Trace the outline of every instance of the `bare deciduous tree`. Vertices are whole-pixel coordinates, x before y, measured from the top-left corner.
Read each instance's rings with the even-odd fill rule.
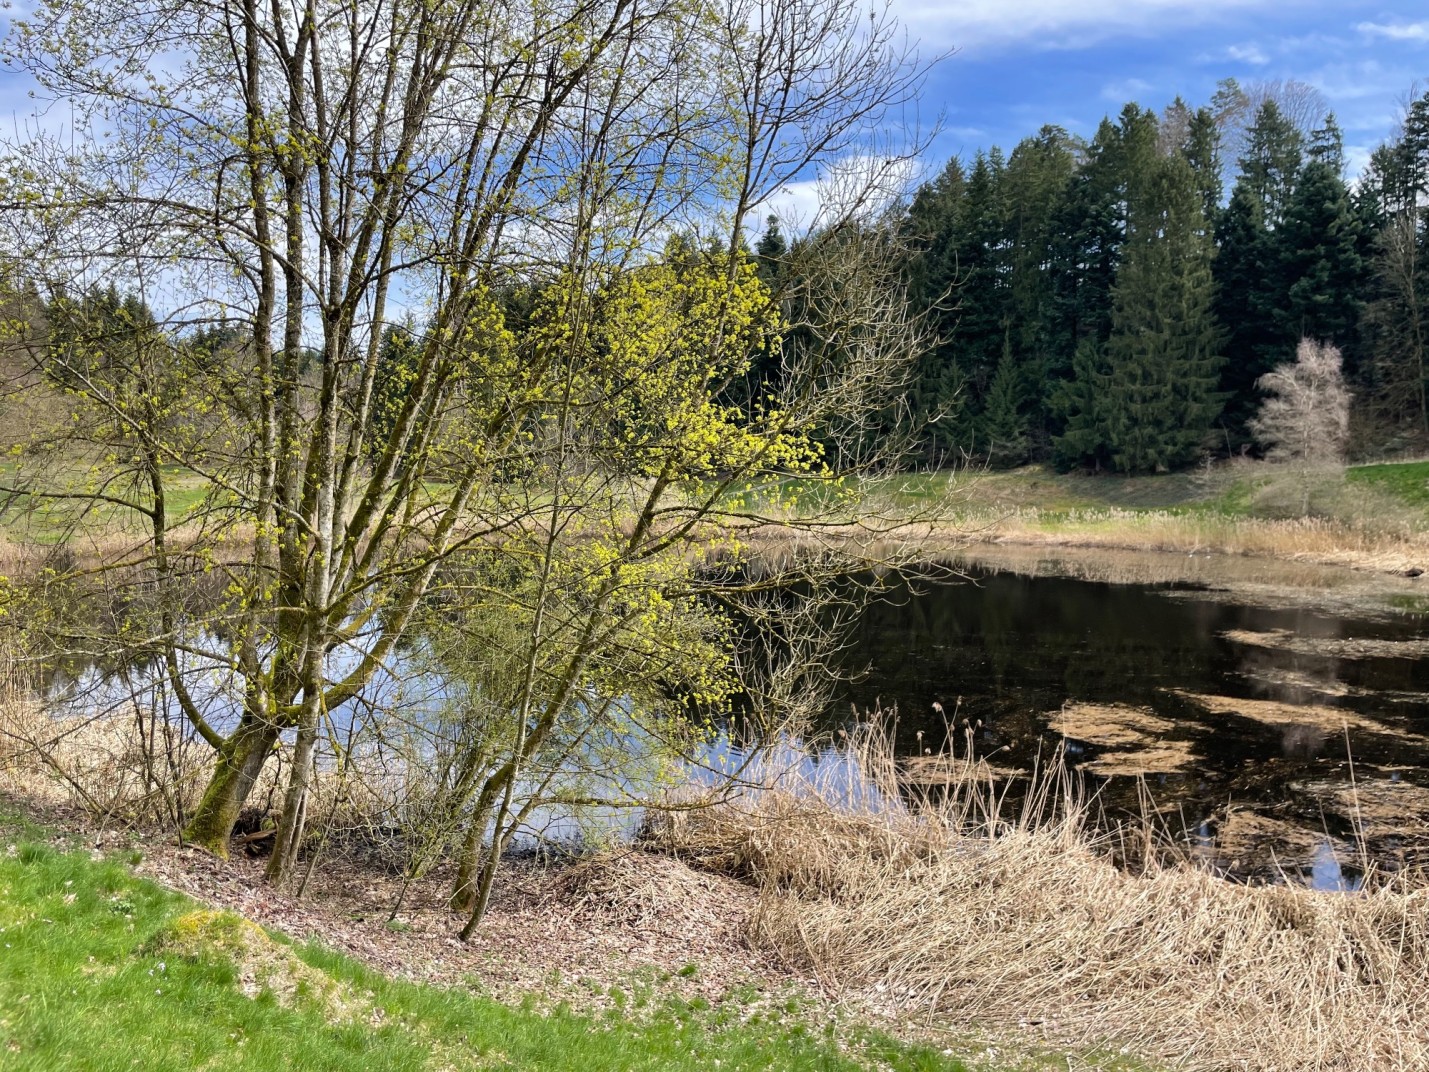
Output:
[[[1341,351],[1331,343],[1302,339],[1297,347],[1295,363],[1280,366],[1260,378],[1257,386],[1269,395],[1249,425],[1271,460],[1326,465],[1341,463],[1348,432],[1350,393],[1344,383]]]
[[[1299,472],[1302,484],[1302,514],[1309,511],[1310,473],[1341,468],[1349,429],[1350,393],[1344,382],[1340,349],[1329,343],[1302,338],[1297,348],[1295,362],[1280,366],[1258,379],[1257,386],[1268,395],[1256,416],[1249,421],[1249,427],[1270,461],[1291,464]]]

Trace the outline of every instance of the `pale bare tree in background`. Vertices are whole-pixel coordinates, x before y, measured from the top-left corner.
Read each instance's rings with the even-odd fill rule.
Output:
[[[1323,126],[1330,110],[1328,101],[1319,89],[1305,82],[1292,79],[1257,80],[1243,84],[1232,77],[1220,81],[1211,102],[1211,106],[1221,133],[1221,158],[1226,161],[1234,161],[1244,154],[1248,133],[1263,105],[1272,101],[1307,142],[1314,131]]]
[[[1308,514],[1313,475],[1330,472],[1343,473],[1344,450],[1349,430],[1350,393],[1343,379],[1341,351],[1331,343],[1302,339],[1297,349],[1295,362],[1283,365],[1261,377],[1257,386],[1269,395],[1248,425],[1270,461],[1294,465],[1301,480],[1301,511]]]

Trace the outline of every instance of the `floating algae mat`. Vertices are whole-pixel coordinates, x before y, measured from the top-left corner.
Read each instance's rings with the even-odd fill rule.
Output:
[[[1365,717],[1345,708],[1245,698],[1178,692],[1177,694],[1215,715],[1231,714],[1273,726],[1300,726],[1313,728],[1328,734],[1351,730],[1373,733],[1415,741],[1426,741],[1423,736]]]
[[[1167,740],[1166,736],[1176,730],[1175,722],[1157,716],[1148,708],[1117,704],[1068,703],[1050,717],[1049,728],[1071,739],[1101,746],[1107,750],[1081,764],[1082,769],[1098,774],[1128,776],[1171,773],[1185,769],[1193,759],[1190,741]]]
[[[1300,654],[1345,659],[1385,658],[1404,659],[1422,659],[1429,655],[1429,639],[1391,639],[1300,636],[1285,630],[1258,632],[1247,630],[1228,630],[1222,635],[1233,643],[1279,649]]]
[[[1139,745],[1157,739],[1175,728],[1174,722],[1156,716],[1150,709],[1119,704],[1068,703],[1050,717],[1048,727],[1066,736],[1106,746]]]
[[[1399,598],[1396,609],[1380,598],[1391,589],[1429,593],[1429,579],[1378,578],[1345,571],[1201,556],[1139,556],[1130,571],[1118,559],[1102,570],[1089,552],[1066,562],[1052,552],[997,557],[987,569],[968,562],[969,581],[946,585],[924,578],[887,586],[885,597],[864,610],[840,659],[848,678],[830,706],[829,728],[846,726],[850,711],[896,710],[895,739],[907,752],[902,777],[912,794],[921,786],[956,783],[970,759],[986,763],[1012,806],[1027,779],[1005,778],[998,771],[1030,771],[1062,759],[1096,795],[1096,810],[1110,821],[1142,814],[1148,800],[1168,826],[1227,871],[1259,876],[1280,875],[1337,889],[1349,885],[1362,862],[1353,824],[1323,788],[1396,781],[1429,792],[1429,616],[1417,610],[1424,602]],[[1386,867],[1429,865],[1416,838],[1395,846],[1381,837],[1368,846],[1371,861]],[[1274,601],[1258,589],[1239,601],[1236,592],[1274,586]]]

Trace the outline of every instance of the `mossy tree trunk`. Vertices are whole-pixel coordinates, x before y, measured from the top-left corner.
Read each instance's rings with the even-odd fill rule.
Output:
[[[279,737],[280,730],[270,719],[254,716],[251,712],[245,714],[238,728],[217,750],[217,758],[212,775],[203,797],[183,833],[184,841],[226,858],[228,854],[228,843],[233,827],[253,785]]]

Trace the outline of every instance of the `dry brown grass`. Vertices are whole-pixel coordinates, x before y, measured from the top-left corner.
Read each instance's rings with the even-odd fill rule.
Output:
[[[139,718],[124,712],[60,714],[46,706],[41,696],[24,682],[23,675],[13,670],[0,674],[0,788],[38,801],[78,806],[102,823],[114,820],[172,825],[195,804],[211,765],[211,753],[178,727],[144,714]]]
[[[1394,573],[1429,563],[1429,533],[1404,529],[1388,529],[1317,517],[1285,519],[1233,517],[1212,513],[1185,513],[1107,508],[1050,513],[1034,508],[964,518],[961,534],[964,540],[1052,547],[1079,547],[1264,556]]]
[[[1419,659],[1429,655],[1429,640],[1392,640],[1372,638],[1346,638],[1303,636],[1284,630],[1261,632],[1245,630],[1230,630],[1220,634],[1235,643],[1247,646],[1271,648],[1301,654],[1326,656],[1345,659],[1386,658]]]
[[[943,805],[850,812],[794,786],[675,816],[655,830],[656,842],[694,862],[754,879],[762,896],[753,924],[756,939],[816,971],[827,987],[845,994],[879,994],[910,1012],[995,1030],[1035,1028],[1056,1044],[1117,1044],[1188,1069],[1399,1070],[1429,1068],[1429,890],[1382,882],[1351,896],[1292,887],[1235,885],[1186,863],[1129,873],[1112,864],[1074,805],[1029,822],[999,823],[991,839],[966,824],[980,809],[962,798]]]
[[[1344,708],[1201,694],[1176,690],[1172,693],[1188,700],[1210,714],[1228,714],[1246,718],[1271,726],[1303,726],[1313,728],[1327,735],[1353,730],[1392,737],[1407,741],[1424,741],[1423,736],[1366,717]]]

